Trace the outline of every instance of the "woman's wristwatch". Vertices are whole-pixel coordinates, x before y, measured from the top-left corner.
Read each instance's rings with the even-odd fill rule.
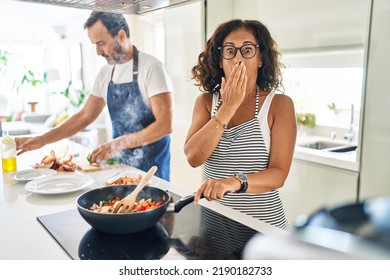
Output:
[[[246,192],[246,191],[248,187],[248,180],[246,175],[241,173],[237,173],[235,174],[235,178],[236,178],[240,181],[241,185],[241,188],[237,191],[235,192],[237,193],[241,193]]]

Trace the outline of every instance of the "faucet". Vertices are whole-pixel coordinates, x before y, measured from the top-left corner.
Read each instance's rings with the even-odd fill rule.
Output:
[[[335,131],[332,131],[331,134],[331,138],[333,142],[335,140],[337,135]]]
[[[345,139],[349,140],[349,142],[352,142],[354,138],[355,134],[353,126],[354,118],[354,106],[352,102],[351,105],[351,110],[350,121],[350,125],[348,130],[344,136],[344,140]]]

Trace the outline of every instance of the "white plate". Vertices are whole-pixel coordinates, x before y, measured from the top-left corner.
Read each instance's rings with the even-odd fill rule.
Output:
[[[108,184],[122,177],[128,176],[131,177],[138,177],[139,175],[143,176],[147,173],[145,173],[134,171],[125,170],[121,172],[110,178],[106,183],[108,183]],[[158,185],[160,181],[160,179],[156,177],[152,177],[150,181],[147,185],[149,186],[153,186],[154,187]]]
[[[57,175],[41,179],[31,181],[27,183],[25,187],[27,191],[40,194],[45,194],[49,195],[56,194],[62,194],[74,192],[81,190],[95,183],[90,176],[79,175],[72,173],[74,174],[69,174]]]
[[[57,173],[57,171],[52,169],[30,169],[28,170],[24,170],[16,172],[11,173],[10,176],[13,180],[24,182],[27,182],[36,179],[41,179],[46,177],[51,176]]]

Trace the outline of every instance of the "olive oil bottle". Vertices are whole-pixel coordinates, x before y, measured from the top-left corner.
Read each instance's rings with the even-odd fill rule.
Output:
[[[14,139],[15,138],[10,137],[7,132],[7,134],[2,140],[1,146],[2,164],[2,168],[4,172],[9,172],[16,171],[17,167],[16,160],[16,143]]]

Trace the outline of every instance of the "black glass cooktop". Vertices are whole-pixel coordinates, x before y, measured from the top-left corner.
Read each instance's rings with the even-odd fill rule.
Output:
[[[97,231],[84,221],[76,209],[37,217],[38,220],[63,248],[72,259],[107,260],[125,260],[129,259],[138,260],[167,259],[241,259],[242,250],[249,239],[258,232],[254,230],[204,207],[191,204],[182,209],[179,213],[167,213],[153,226],[145,231],[133,234],[119,235],[109,234]],[[173,200],[177,201],[180,197],[172,193]]]

